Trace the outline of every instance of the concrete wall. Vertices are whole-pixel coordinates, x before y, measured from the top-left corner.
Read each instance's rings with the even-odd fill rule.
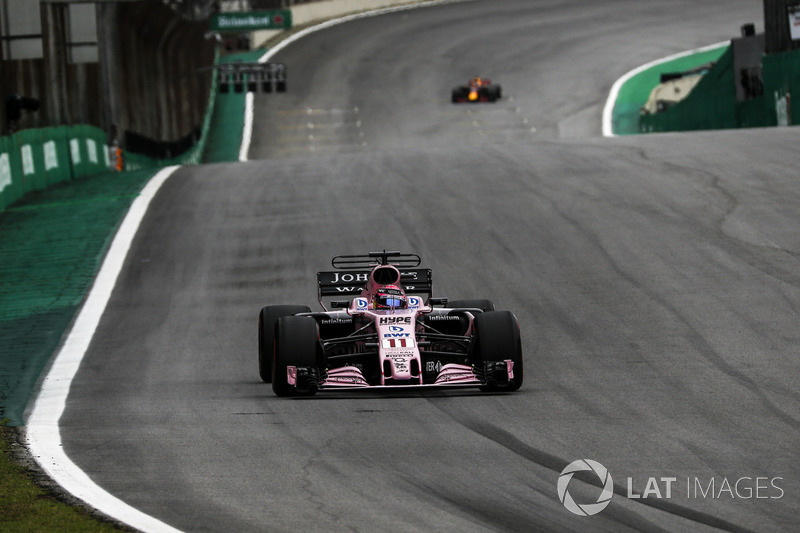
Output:
[[[388,7],[420,3],[422,0],[321,0],[321,1],[304,4],[291,7],[293,27],[305,26],[338,16]],[[281,30],[263,30],[254,32],[251,36],[251,44],[253,48],[259,47],[283,31]]]

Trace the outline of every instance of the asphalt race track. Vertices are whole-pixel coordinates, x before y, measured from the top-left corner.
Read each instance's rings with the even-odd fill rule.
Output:
[[[743,22],[763,27],[762,1],[477,0],[364,19],[312,34],[277,54],[289,66],[289,93],[257,96],[251,162],[185,167],[168,180],[150,207],[91,348],[74,382],[61,428],[66,451],[100,486],[165,523],[186,531],[793,531],[800,511],[800,391],[800,329],[800,198],[796,128],[602,138],[601,111],[613,81],[640,64],[680,51],[736,37]],[[436,296],[489,299],[518,315],[523,335],[527,381],[515,395],[488,395],[475,391],[319,394],[312,399],[279,399],[257,377],[257,314],[263,304],[315,304],[315,272],[327,269],[332,256],[387,248],[419,253],[433,271]],[[614,495],[607,509],[592,517],[576,517],[559,502],[557,484],[562,469],[577,458],[599,461],[614,478]],[[504,98],[495,105],[452,105],[449,90],[476,73],[503,85]],[[593,504],[600,491],[589,475],[568,485],[574,499]]]

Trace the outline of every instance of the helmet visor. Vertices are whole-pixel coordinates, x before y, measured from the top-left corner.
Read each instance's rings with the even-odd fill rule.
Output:
[[[404,300],[398,298],[392,297],[386,297],[382,299],[382,304],[387,307],[392,308],[398,308],[404,306]]]

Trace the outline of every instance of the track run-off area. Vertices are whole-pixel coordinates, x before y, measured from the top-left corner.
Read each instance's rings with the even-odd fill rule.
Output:
[[[88,340],[57,425],[65,454],[137,528],[158,531],[792,531],[800,510],[798,312],[800,308],[800,193],[796,184],[797,129],[788,128],[614,137],[602,136],[602,111],[615,80],[640,64],[736,36],[742,23],[763,21],[762,2],[478,0],[442,4],[354,20],[311,33],[281,49],[273,57],[290,68],[288,93],[255,95],[247,162],[181,167],[165,180],[146,206]],[[526,382],[517,393],[489,395],[476,390],[373,393],[321,393],[310,399],[276,398],[257,372],[257,315],[264,304],[316,304],[316,271],[329,269],[331,256],[386,249],[418,253],[433,271],[435,297],[492,299],[498,308],[514,311],[522,329]],[[610,504],[592,517],[575,516],[559,499],[558,483],[565,466],[582,458],[599,462],[613,478]],[[449,90],[477,73],[503,85],[503,98],[494,105],[452,105]],[[601,493],[597,477],[576,475],[568,487],[573,500],[593,504]]]

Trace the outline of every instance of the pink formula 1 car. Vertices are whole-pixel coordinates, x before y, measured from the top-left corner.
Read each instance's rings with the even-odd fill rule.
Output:
[[[419,268],[419,255],[382,251],[365,255],[337,256],[331,262],[336,271],[318,272],[318,295],[323,311],[313,312],[305,305],[281,305],[264,307],[259,314],[259,370],[262,381],[271,383],[277,396],[312,395],[321,390],[363,389],[415,387],[477,387],[487,391],[516,391],[523,382],[523,364],[519,326],[516,318],[510,311],[496,311],[490,300],[465,300],[449,302],[443,298],[432,298],[432,275],[429,269]],[[322,300],[353,295],[349,300],[335,300],[326,305]]]

